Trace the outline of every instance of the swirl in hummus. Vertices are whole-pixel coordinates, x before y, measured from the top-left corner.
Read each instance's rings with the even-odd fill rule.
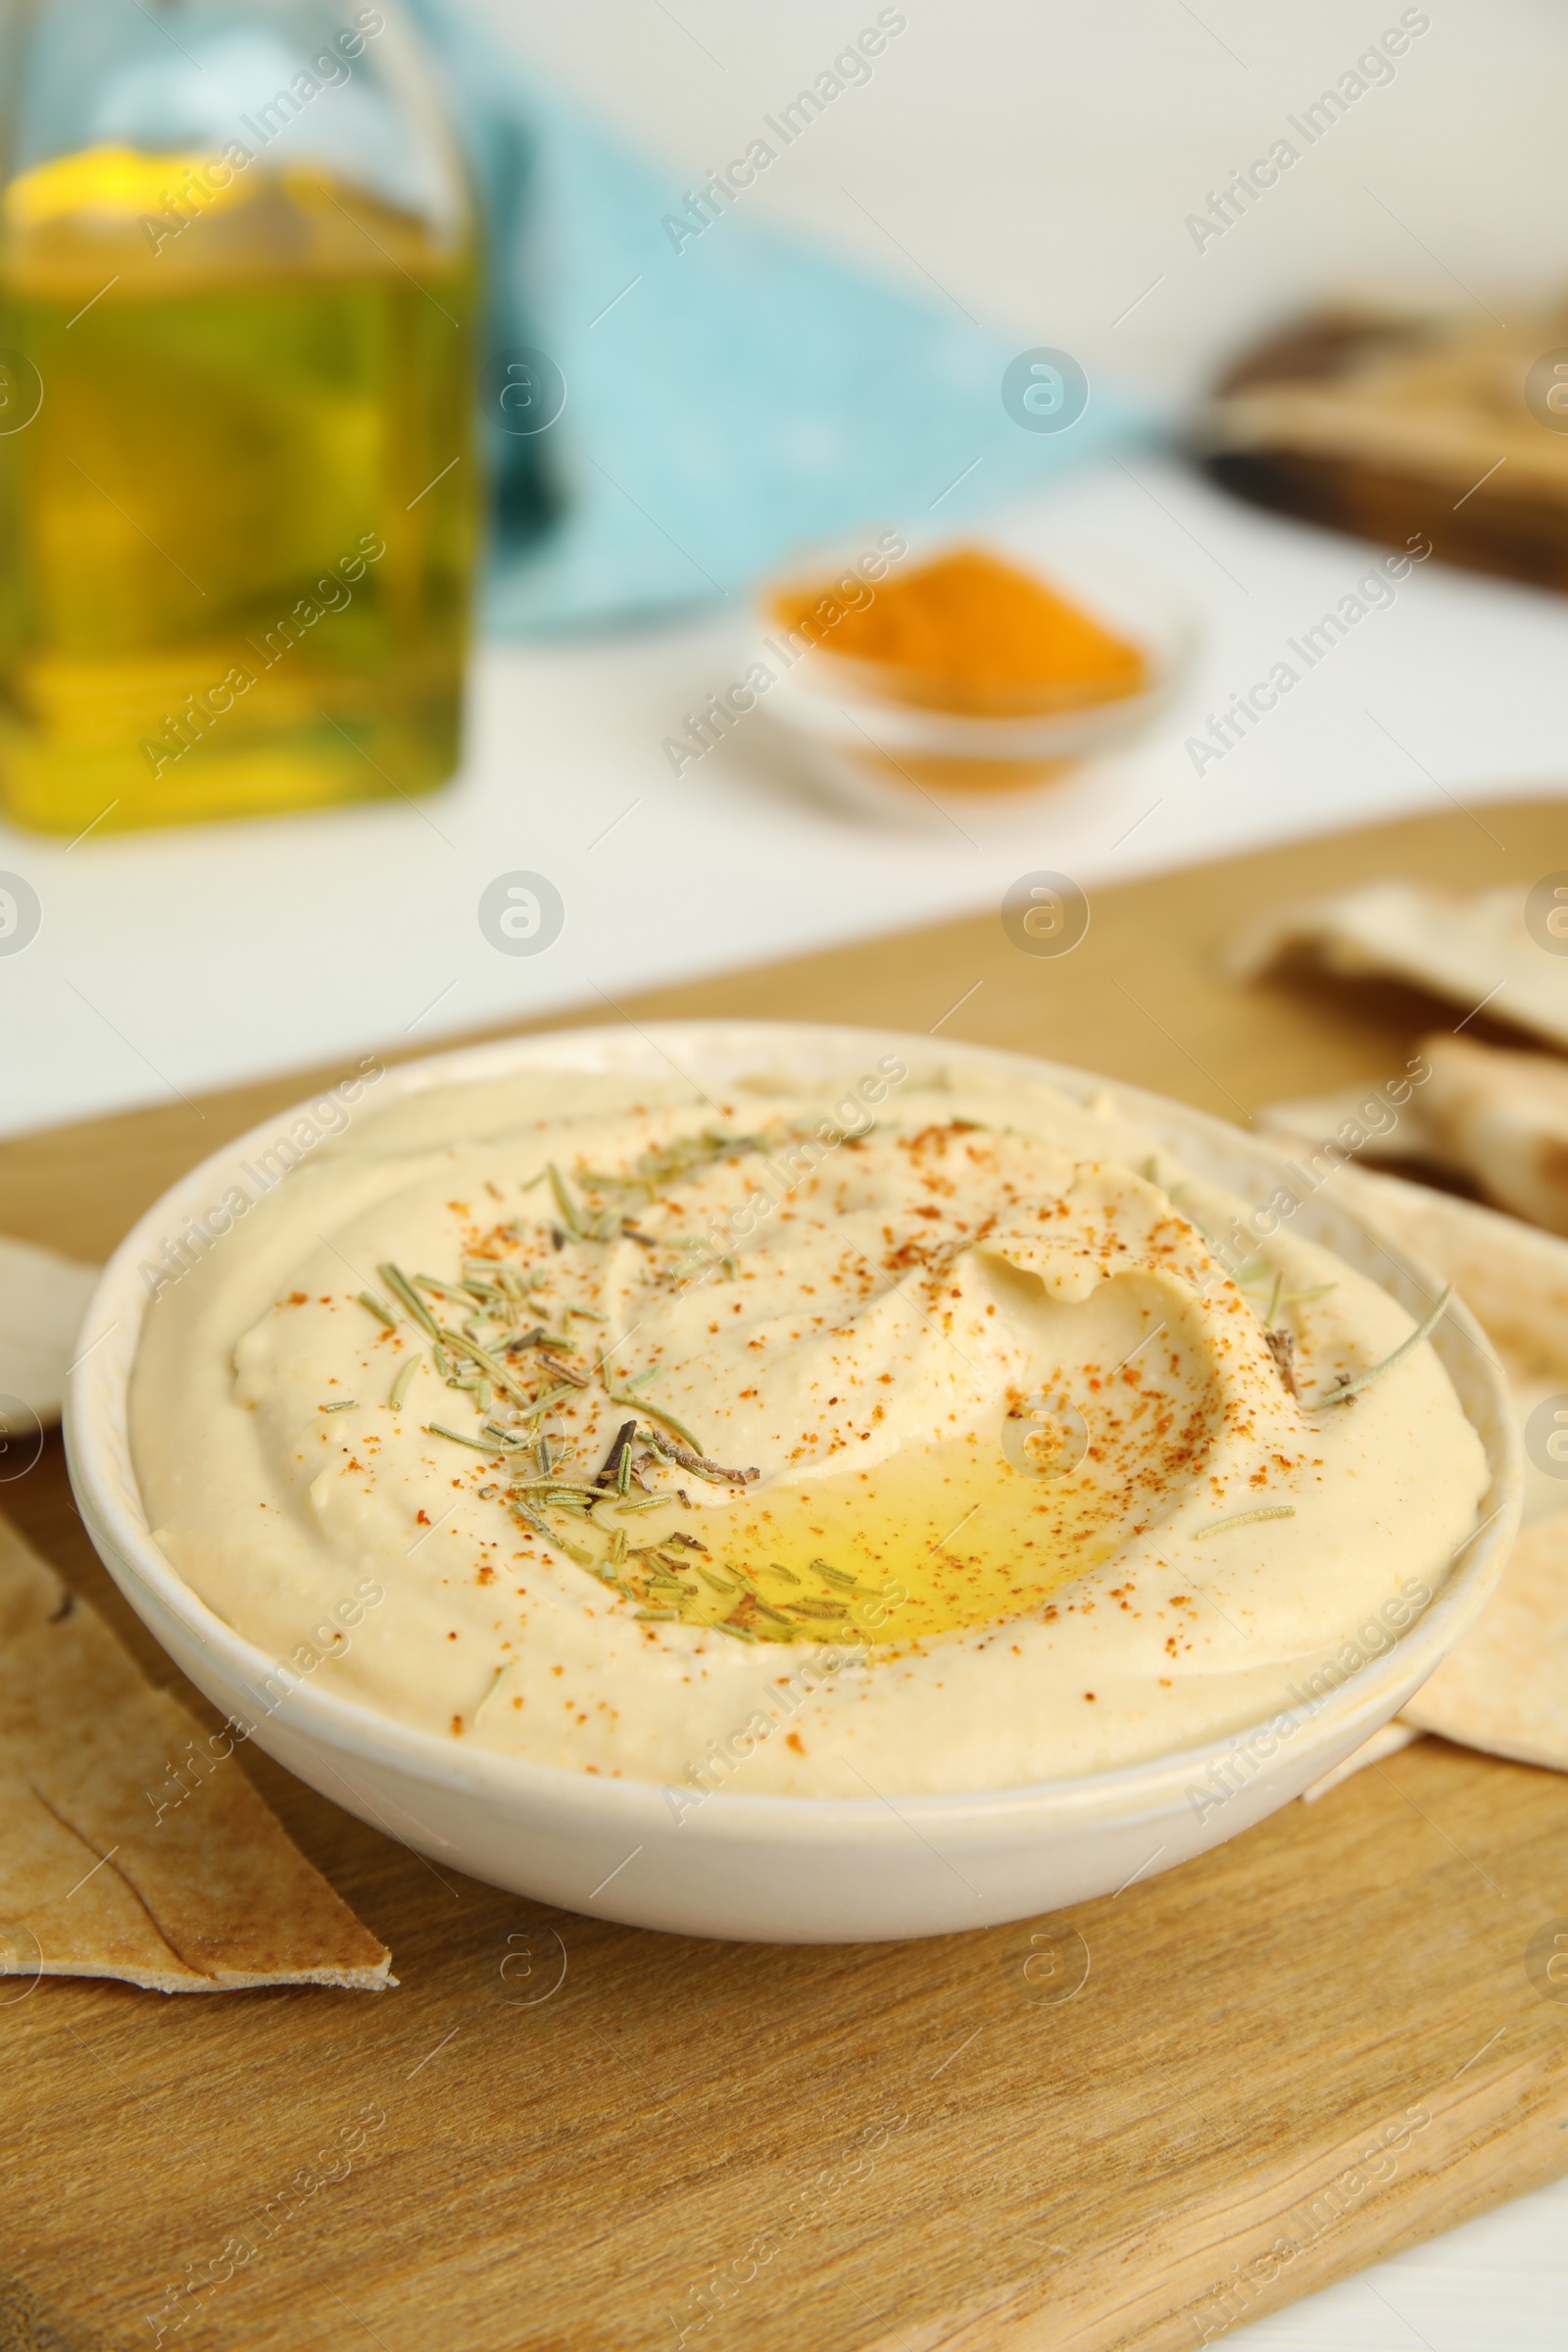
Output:
[[[1131,1763],[1259,1722],[1366,1614],[1442,1584],[1489,1481],[1482,1447],[1429,1344],[1358,1385],[1413,1335],[1410,1316],[1367,1278],[1284,1230],[1231,1278],[1216,1247],[1243,1205],[1197,1181],[1114,1110],[1014,1079],[913,1078],[893,1054],[856,1086],[809,1090],[758,1078],[712,1099],[675,1080],[541,1070],[411,1096],[314,1153],[178,1281],[159,1284],[132,1374],[132,1449],[157,1541],[200,1596],[270,1654],[409,1725],[553,1765],[681,1785],[711,1756],[748,1756],[737,1789],[841,1795],[999,1788]]]

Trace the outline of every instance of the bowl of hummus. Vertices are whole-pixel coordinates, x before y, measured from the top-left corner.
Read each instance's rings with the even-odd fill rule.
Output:
[[[114,1255],[89,1311],[66,1411],[71,1473],[88,1533],[132,1606],[228,1723],[335,1801],[435,1859],[550,1904],[673,1931],[757,1939],[849,1940],[951,1932],[1057,1910],[1205,1851],[1294,1797],[1396,1712],[1483,1607],[1518,1521],[1519,1446],[1495,1356],[1468,1310],[1312,1167],[1181,1104],[1030,1057],[873,1031],[716,1022],[587,1029],[491,1044],[358,1074],[217,1153],[157,1202]]]

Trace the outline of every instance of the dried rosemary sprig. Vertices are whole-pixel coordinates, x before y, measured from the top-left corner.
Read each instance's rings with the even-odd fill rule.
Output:
[[[497,1452],[497,1446],[481,1439],[465,1436],[439,1424],[423,1425],[425,1433],[438,1436],[488,1455]]]
[[[673,1445],[654,1429],[647,1433],[651,1443],[658,1451],[691,1473],[712,1483],[738,1484],[743,1485],[757,1481],[761,1475],[757,1468],[734,1470],[725,1468],[696,1450],[697,1441],[672,1416],[642,1400],[613,1398],[611,1400],[636,1402],[641,1410],[661,1418],[686,1441],[685,1446]]]
[[[510,1506],[515,1518],[543,1538],[578,1565],[598,1571],[594,1556],[586,1547],[574,1544],[548,1525],[537,1513],[521,1502],[514,1499]]]
[[[495,1695],[502,1682],[510,1670],[512,1661],[508,1661],[497,1669],[490,1685],[474,1710],[473,1719],[475,1723],[485,1707]]]
[[[514,1433],[508,1432],[492,1420],[482,1426],[481,1435],[491,1439],[498,1449],[510,1452],[527,1452],[532,1450],[531,1441]]]
[[[547,1163],[546,1172],[558,1206],[568,1231],[575,1238],[586,1238],[577,1207],[556,1163],[552,1161]]]
[[[524,1333],[509,1336],[503,1344],[501,1352],[508,1354],[518,1353],[548,1340],[549,1336],[543,1324],[539,1324]]]
[[[603,1490],[614,1489],[617,1493],[624,1494],[629,1480],[630,1458],[630,1446],[636,1431],[636,1419],[629,1419],[621,1424],[603,1465],[596,1475],[595,1483]]]
[[[576,1393],[574,1387],[568,1384],[561,1384],[541,1394],[531,1401],[524,1404],[522,1415],[523,1420],[536,1418],[564,1397],[571,1396]]]
[[[448,1349],[464,1356],[482,1374],[517,1404],[530,1409],[536,1402],[509,1369],[495,1356],[466,1336],[442,1330],[438,1336]]]
[[[629,1407],[658,1419],[675,1431],[680,1440],[694,1449],[694,1458],[699,1458],[695,1451],[699,1446],[699,1442],[691,1431],[665,1410],[630,1393],[627,1389],[615,1390],[607,1386],[606,1393],[609,1401],[622,1407]],[[668,1449],[651,1430],[649,1436],[662,1451]]]
[[[1198,1536],[1207,1536],[1223,1530],[1253,1523],[1295,1517],[1296,1505],[1278,1505],[1257,1507],[1232,1515],[1195,1531]]]
[[[831,1585],[851,1592],[858,1590],[857,1580],[821,1558],[814,1558],[810,1564],[813,1570]]]
[[[1386,1357],[1353,1379],[1345,1382],[1313,1401],[1307,1409],[1315,1411],[1342,1404],[1361,1393],[1397,1364],[1429,1337],[1443,1316],[1453,1295],[1453,1285],[1449,1284],[1422,1323]]]
[[[471,1293],[463,1286],[449,1283],[441,1278],[417,1272],[412,1279],[414,1284],[466,1309],[469,1308],[473,1302]]]
[[[439,1343],[443,1335],[424,1301],[417,1296],[409,1280],[394,1263],[387,1261],[378,1266],[377,1271],[382,1281],[408,1312],[431,1339]]]
[[[1291,1396],[1299,1401],[1300,1394],[1295,1359],[1296,1340],[1293,1330],[1283,1327],[1265,1329],[1264,1339],[1278,1369],[1282,1383]]]

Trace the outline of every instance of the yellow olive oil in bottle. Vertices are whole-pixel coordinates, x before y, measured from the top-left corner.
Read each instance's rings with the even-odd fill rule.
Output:
[[[472,427],[476,270],[471,215],[428,119],[408,132],[413,168],[383,134],[357,171],[368,100],[396,120],[377,50],[405,37],[383,15],[164,3],[151,32],[183,45],[162,57],[141,41],[97,120],[134,129],[27,158],[26,82],[0,207],[0,807],[17,822],[66,835],[419,793],[456,767],[479,491]],[[176,86],[149,104],[148,84],[172,72]]]

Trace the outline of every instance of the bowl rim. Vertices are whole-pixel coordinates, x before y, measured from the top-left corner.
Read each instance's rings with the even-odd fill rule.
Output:
[[[221,1196],[221,1177],[263,1149],[328,1089],[324,1086],[207,1154],[147,1206],[106,1262],[83,1318],[63,1413],[69,1474],[89,1537],[117,1585],[167,1649],[156,1617],[165,1612],[227,1682],[258,1690],[281,1673],[290,1687],[274,1712],[296,1733],[426,1785],[514,1805],[533,1794],[542,1810],[623,1815],[628,1831],[683,1794],[700,1838],[863,1842],[869,1830],[906,1839],[910,1822],[1005,1835],[1033,1817],[1157,1815],[1178,1794],[1280,1719],[1282,1709],[1203,1742],[1097,1772],[989,1788],[851,1797],[716,1790],[698,1799],[684,1785],[604,1776],[488,1749],[466,1748],[308,1681],[240,1633],[198,1595],[157,1546],[136,1485],[127,1428],[128,1380],[149,1299],[139,1272],[154,1241],[201,1203]],[[504,1075],[521,1067],[649,1070],[726,1050],[736,1074],[809,1039],[816,1072],[839,1074],[869,1048],[913,1054],[912,1068],[953,1064],[1055,1086],[1082,1102],[1106,1090],[1132,1122],[1167,1119],[1283,1173],[1287,1152],[1214,1115],[1105,1075],[1004,1049],[953,1040],[933,1054],[929,1037],[876,1026],[716,1018],[553,1029],[461,1045],[381,1066],[375,1112],[408,1096]],[[1387,1721],[1386,1689],[1422,1664],[1412,1689],[1430,1675],[1482,1607],[1500,1575],[1519,1519],[1523,1448],[1495,1349],[1457,1295],[1442,1327],[1466,1342],[1487,1368],[1501,1445],[1478,1428],[1493,1471],[1490,1511],[1456,1549],[1451,1573],[1420,1616],[1302,1720],[1298,1757],[1326,1744],[1360,1715]],[[1339,1212],[1385,1250],[1396,1274],[1441,1289],[1441,1278],[1360,1205],[1340,1200]]]

